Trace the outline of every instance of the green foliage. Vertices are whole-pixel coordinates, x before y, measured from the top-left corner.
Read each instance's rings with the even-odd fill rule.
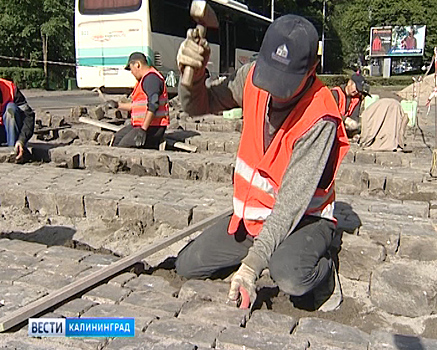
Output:
[[[45,82],[45,78],[43,69],[39,68],[31,68],[9,67],[0,67],[0,76],[1,78],[13,81],[20,89],[39,88],[44,88]]]

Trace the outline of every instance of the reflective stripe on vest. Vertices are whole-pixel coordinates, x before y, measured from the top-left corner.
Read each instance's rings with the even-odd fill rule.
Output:
[[[334,182],[335,174],[342,159],[347,152],[349,147],[347,136],[336,104],[331,92],[316,78],[314,84],[301,99],[277,132],[268,149],[264,153],[263,137],[264,123],[269,97],[268,93],[254,86],[252,82],[253,70],[252,66],[245,83],[243,101],[243,114],[244,118],[243,129],[235,167],[234,180],[234,195],[233,200],[234,212],[228,228],[230,234],[235,233],[242,219],[249,234],[256,237],[261,230],[264,222],[271,213],[275,203],[276,196],[281,186],[283,176],[289,164],[295,142],[319,121],[326,116],[336,121],[337,125],[337,137],[333,147],[337,148],[336,152],[338,156],[334,163],[333,172],[330,184],[326,189],[318,188],[315,193],[305,213],[307,215],[315,215],[333,219],[334,197],[335,199]]]
[[[15,97],[15,86],[13,82],[4,79],[0,79],[0,89],[2,97],[0,113],[0,125],[3,125],[3,114],[5,113],[5,109],[8,103],[10,103],[14,101]]]
[[[147,73],[143,77],[136,85],[132,94],[132,99],[131,122],[133,126],[138,127],[142,126],[148,110],[148,96],[143,90],[142,86],[143,82],[147,75],[152,74],[156,74],[163,83],[164,90],[161,96],[159,96],[159,106],[150,125],[153,126],[164,126],[169,125],[169,116],[168,95],[164,77],[154,68],[152,66]]]
[[[348,110],[346,112],[346,104],[347,98],[345,92],[339,87],[335,87],[330,90],[337,92],[339,97],[338,98],[338,108],[342,117],[350,117],[356,107],[360,102],[360,98],[356,97],[352,97],[350,98],[350,102]]]

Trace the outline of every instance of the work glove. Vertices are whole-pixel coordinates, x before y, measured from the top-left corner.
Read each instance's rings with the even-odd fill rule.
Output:
[[[145,146],[147,137],[147,131],[142,128],[137,128],[136,130],[136,134],[134,138],[135,146],[138,148],[142,148]]]
[[[198,80],[204,76],[206,66],[209,60],[210,54],[210,48],[208,43],[205,38],[201,38],[196,34],[198,30],[194,29],[189,29],[187,32],[187,37],[181,44],[178,51],[177,56],[177,61],[179,69],[183,74],[184,67],[189,66],[193,67],[194,71],[194,81]]]
[[[117,109],[119,106],[118,102],[114,100],[107,100],[105,103],[106,106],[110,108]]]
[[[231,284],[228,296],[228,299],[234,302],[240,301],[240,308],[245,309],[249,308],[249,306],[255,302],[256,296],[256,289],[255,284],[257,276],[254,270],[245,264],[243,263],[238,270],[234,275],[231,280]]]

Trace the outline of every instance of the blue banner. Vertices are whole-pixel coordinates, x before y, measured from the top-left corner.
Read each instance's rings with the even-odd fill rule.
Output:
[[[135,337],[135,322],[134,318],[66,318],[65,337]]]

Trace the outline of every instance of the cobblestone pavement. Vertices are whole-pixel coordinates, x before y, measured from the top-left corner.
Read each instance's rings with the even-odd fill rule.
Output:
[[[354,144],[340,170],[337,183],[338,196],[335,214],[339,223],[339,271],[345,300],[339,310],[327,313],[310,312],[295,308],[270,279],[267,270],[258,282],[260,301],[252,314],[226,304],[227,281],[187,281],[177,277],[171,269],[172,258],[192,236],[148,258],[133,269],[129,269],[91,290],[49,311],[42,317],[136,317],[136,334],[135,338],[51,338],[37,339],[27,337],[27,326],[0,335],[0,348],[13,349],[267,349],[356,349],[361,350],[400,349],[437,350],[437,268],[437,239],[435,226],[437,215],[437,187],[429,172],[431,160],[433,121],[423,117],[424,142],[418,130],[409,130],[408,143],[414,148],[412,153],[376,153],[360,151]],[[198,118],[179,118],[170,133],[177,133],[180,140],[198,147],[198,153],[115,149],[104,146],[111,134],[102,130],[77,125],[49,140],[35,140],[31,148],[36,162],[20,165],[10,163],[10,149],[0,148],[0,317],[112,263],[157,240],[230,206],[232,194],[232,173],[241,121],[224,120],[216,115]]]

